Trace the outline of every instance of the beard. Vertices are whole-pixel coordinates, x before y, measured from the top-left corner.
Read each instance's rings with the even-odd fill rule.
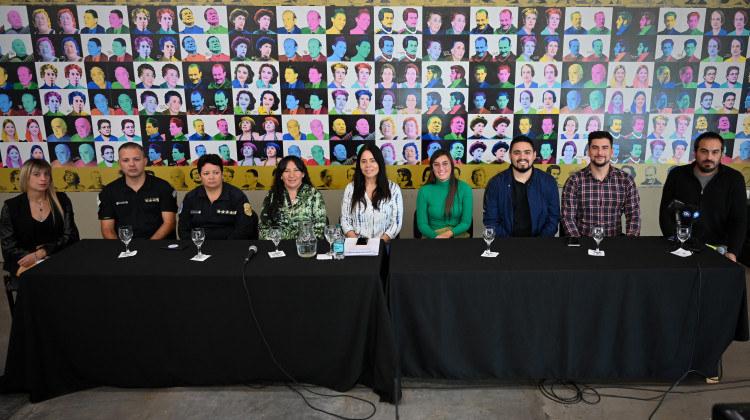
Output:
[[[521,173],[523,173],[527,172],[533,168],[533,164],[534,163],[530,162],[528,167],[522,168],[521,168],[517,166],[513,163],[511,163],[512,168],[517,171]]]
[[[697,167],[700,172],[707,174],[711,173],[717,169],[718,165],[713,161],[709,160],[705,160],[701,162],[700,163]]]
[[[597,167],[603,167],[610,163],[610,161],[609,159],[605,159],[603,163],[597,163],[596,159],[592,159],[591,162],[591,163]]]

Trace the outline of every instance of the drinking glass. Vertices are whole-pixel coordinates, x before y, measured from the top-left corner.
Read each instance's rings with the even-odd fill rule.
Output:
[[[604,238],[604,230],[603,226],[599,225],[597,225],[593,228],[592,235],[592,236],[595,241],[597,245],[596,253],[599,254],[600,252],[599,247],[600,243]]]
[[[118,230],[118,234],[119,238],[126,246],[125,251],[126,255],[130,253],[129,248],[129,244],[133,237],[133,228],[130,226],[121,226]]]
[[[680,225],[677,227],[676,234],[677,238],[680,242],[680,249],[683,249],[685,241],[687,241],[691,235],[691,231],[690,226],[684,225]]]
[[[333,253],[332,244],[335,239],[336,233],[336,226],[332,225],[327,225],[324,230],[325,239],[326,239],[329,244],[329,252],[325,255],[333,256]]]
[[[281,239],[282,235],[282,231],[281,227],[278,226],[274,226],[270,228],[269,233],[269,238],[274,244],[275,248],[275,252],[278,252],[278,245]]]
[[[192,240],[197,247],[198,251],[197,257],[202,257],[203,255],[201,251],[201,247],[205,240],[205,232],[203,228],[193,228],[191,234]]]
[[[491,251],[490,250],[490,245],[494,239],[495,237],[495,232],[494,227],[485,226],[482,233],[484,241],[485,241],[487,245],[487,249],[484,253],[485,255],[489,255]]]

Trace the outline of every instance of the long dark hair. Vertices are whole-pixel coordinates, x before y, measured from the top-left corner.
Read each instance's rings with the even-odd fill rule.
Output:
[[[380,149],[373,143],[366,143],[361,149],[357,158],[353,180],[353,190],[352,199],[350,205],[350,214],[360,202],[363,207],[367,207],[365,185],[365,178],[361,168],[361,159],[364,152],[367,151],[371,152],[378,165],[379,168],[376,180],[376,187],[373,193],[373,197],[372,201],[374,209],[378,209],[380,203],[390,200],[391,196],[389,184],[385,169],[386,165]]]
[[[444,218],[449,218],[454,202],[458,187],[458,181],[455,176],[453,159],[448,150],[440,149],[433,153],[430,159],[430,176],[425,184],[435,184],[437,180],[434,173],[433,164],[437,158],[443,156],[447,157],[451,167],[449,182],[449,189],[444,208]]]
[[[302,184],[312,185],[308,171],[302,159],[293,155],[289,155],[281,159],[274,171],[274,180],[269,192],[270,201],[267,206],[262,209],[261,213],[261,217],[267,220],[277,221],[277,215],[279,208],[283,205],[285,188],[283,181],[281,177],[289,162],[293,162],[294,164],[303,174]]]

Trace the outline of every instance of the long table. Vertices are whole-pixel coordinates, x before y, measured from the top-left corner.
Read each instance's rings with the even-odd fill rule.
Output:
[[[604,257],[587,256],[587,250],[596,246],[591,238],[584,238],[582,247],[567,247],[562,238],[528,238],[496,239],[491,248],[501,254],[496,258],[479,257],[486,246],[481,239],[449,240],[399,240],[392,243],[389,273],[389,299],[400,360],[401,375],[407,377],[463,379],[511,379],[678,378],[690,367],[716,377],[719,359],[732,340],[748,341],[748,311],[744,269],[709,249],[685,259],[669,254],[675,245],[659,237],[626,238],[618,237],[603,240]]]
[[[192,243],[184,250],[169,250],[164,247],[177,241],[135,241],[130,246],[139,252],[136,257],[117,259],[124,246],[119,241],[83,240],[27,272],[21,278],[3,382],[4,391],[28,392],[33,402],[102,385],[122,387],[160,387],[235,384],[258,381],[290,381],[273,363],[254,323],[242,281],[241,265],[250,244],[258,245],[259,252],[246,267],[247,284],[258,321],[278,362],[297,380],[345,392],[359,382],[372,388],[385,401],[392,401],[400,392],[395,384],[397,356],[383,288],[388,268],[384,246],[379,257],[349,257],[342,261],[319,261],[297,257],[294,241],[282,241],[280,247],[288,257],[272,260],[266,253],[274,248],[270,241],[206,241],[202,251],[213,256],[205,262],[188,261],[197,252]],[[321,243],[318,249],[327,250],[329,245]]]

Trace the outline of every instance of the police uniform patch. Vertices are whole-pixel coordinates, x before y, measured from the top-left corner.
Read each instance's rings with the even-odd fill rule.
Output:
[[[252,216],[252,211],[251,206],[249,203],[245,203],[243,206],[244,212],[247,216]]]

